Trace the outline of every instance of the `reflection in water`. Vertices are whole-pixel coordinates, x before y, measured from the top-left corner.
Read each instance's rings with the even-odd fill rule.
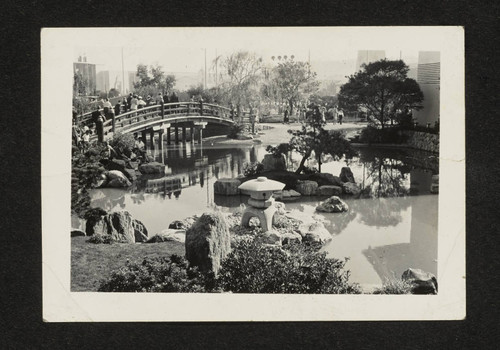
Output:
[[[429,194],[432,175],[438,173],[437,157],[424,152],[362,148],[359,156],[348,163],[362,189],[361,199],[345,198],[350,210],[344,213],[315,213],[315,208],[324,197],[302,197],[299,202],[287,202],[286,207],[296,217],[303,215],[310,218],[315,215],[323,218],[327,229],[334,235],[333,240],[323,248],[330,256],[339,258],[350,257],[347,267],[351,270],[351,280],[365,284],[379,284],[393,275],[399,277],[403,271],[409,267],[419,268],[436,274],[437,244],[437,224],[438,196]],[[126,210],[144,223],[152,235],[168,227],[171,222],[195,214],[200,215],[214,204],[232,210],[247,202],[247,196],[221,196],[213,194],[213,184],[218,178],[237,177],[242,171],[244,163],[262,160],[265,153],[265,147],[259,145],[243,148],[214,148],[187,143],[164,148],[163,152],[155,152],[155,158],[166,165],[165,175],[141,176],[131,189],[97,189],[91,192],[93,207],[99,206],[108,211]],[[347,165],[344,161],[329,161],[322,165],[323,171],[338,175],[342,167]],[[287,158],[289,167],[295,156],[290,154]]]

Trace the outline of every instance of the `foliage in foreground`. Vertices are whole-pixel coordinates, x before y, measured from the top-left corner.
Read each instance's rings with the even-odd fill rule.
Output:
[[[71,212],[81,217],[85,211],[89,208],[90,202],[89,190],[94,187],[104,170],[100,161],[102,159],[106,157],[106,149],[100,145],[96,145],[84,152],[75,147],[74,146],[72,154],[71,195]]]
[[[396,280],[394,280],[386,281],[381,288],[378,288],[374,290],[373,294],[411,294],[412,288],[413,287],[411,283],[407,281],[394,279]]]
[[[216,284],[223,290],[239,293],[274,293],[319,294],[332,293],[337,294],[360,293],[360,289],[355,285],[348,282],[350,272],[343,270],[346,261],[326,258],[326,252],[318,253],[317,248],[301,244],[291,245],[284,249],[266,246],[254,241],[242,241],[223,262]]]
[[[88,243],[99,244],[113,244],[113,240],[111,236],[110,235],[94,234],[87,240]]]
[[[212,273],[206,274],[200,273],[197,268],[190,268],[184,257],[173,255],[169,258],[144,259],[141,263],[128,262],[125,266],[113,272],[110,278],[101,283],[98,291],[109,292],[218,292],[222,291],[240,293],[300,293],[321,294],[325,293],[344,294],[359,294],[361,289],[355,284],[349,283],[349,272],[344,270],[345,261],[326,258],[326,252],[319,253],[316,247],[301,245],[291,245],[284,248],[270,247],[256,241],[249,242],[241,241],[223,262],[217,278]]]
[[[102,292],[202,292],[206,290],[205,285],[204,276],[199,273],[197,269],[189,268],[187,260],[183,257],[176,255],[172,255],[168,258],[145,258],[141,263],[129,262],[123,267],[116,271],[114,271],[109,279],[102,282],[98,290]]]

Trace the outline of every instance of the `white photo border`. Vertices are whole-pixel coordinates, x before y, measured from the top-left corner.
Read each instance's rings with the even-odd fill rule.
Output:
[[[41,85],[42,205],[43,320],[48,322],[129,321],[328,321],[355,320],[457,320],[465,318],[465,131],[464,28],[452,26],[418,27],[286,27],[168,28],[44,28],[41,32]],[[71,247],[70,228],[71,123],[72,75],[75,47],[96,45],[105,47],[106,42],[117,46],[131,44],[137,46],[144,40],[161,43],[166,37],[169,45],[182,47],[188,39],[191,45],[202,44],[207,37],[217,36],[226,42],[239,38],[237,43],[251,51],[258,38],[265,35],[276,35],[286,47],[286,40],[301,38],[322,41],[331,36],[339,47],[354,44],[368,48],[417,48],[427,51],[441,51],[440,142],[440,177],[438,243],[438,295],[301,295],[233,294],[134,293],[70,292]]]

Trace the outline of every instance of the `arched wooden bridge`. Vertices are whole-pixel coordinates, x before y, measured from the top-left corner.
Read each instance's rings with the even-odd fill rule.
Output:
[[[196,102],[181,102],[156,105],[141,108],[133,111],[129,111],[109,119],[104,122],[104,128],[105,140],[117,133],[132,133],[141,135],[145,144],[148,137],[151,147],[154,147],[154,140],[156,132],[159,136],[159,140],[163,140],[163,136],[166,135],[166,140],[169,145],[173,136],[175,143],[184,142],[188,139],[192,142],[196,139],[201,142],[203,135],[203,131],[208,124],[228,127],[236,123],[231,117],[229,108],[213,104],[209,104]],[[92,125],[92,120],[91,113],[86,113],[79,118],[79,123],[83,122],[87,125]]]

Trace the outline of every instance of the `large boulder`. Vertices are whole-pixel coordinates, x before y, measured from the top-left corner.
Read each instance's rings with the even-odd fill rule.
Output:
[[[97,188],[101,187],[105,187],[108,181],[108,179],[106,173],[101,173],[103,174],[100,174],[99,178],[94,182],[94,186]]]
[[[106,185],[106,187],[120,188],[125,187],[129,187],[132,185],[130,181],[128,179],[121,171],[115,170],[111,170],[106,173],[106,174],[108,181]]]
[[[340,212],[344,212],[348,210],[348,205],[344,202],[337,196],[333,196],[322,202],[316,207],[316,211],[322,212],[335,213]]]
[[[317,182],[319,186],[326,185],[342,186],[342,182],[338,176],[335,176],[329,173],[312,173],[314,174],[309,174],[307,177],[308,180],[315,181]]]
[[[403,272],[402,276],[402,280],[408,282],[412,284],[412,294],[437,294],[438,288],[437,278],[432,274],[419,269],[410,268]]]
[[[86,234],[90,236],[95,234],[98,235],[109,235],[113,241],[127,243],[146,242],[148,233],[147,230],[143,223],[136,219],[133,219],[131,215],[126,211],[115,212],[103,215],[99,215],[103,212],[95,211],[94,214],[87,218],[86,227]]]
[[[141,164],[138,168],[141,173],[144,174],[164,174],[165,172],[165,165],[161,163],[152,161],[154,162],[145,163]]]
[[[286,208],[284,203],[283,202],[275,201],[274,203],[274,207],[277,209],[276,214],[281,215],[285,215],[286,213]]]
[[[105,169],[110,170],[118,170],[123,172],[126,167],[127,167],[126,162],[125,160],[117,159],[111,159],[113,160],[108,160],[105,165]]]
[[[326,196],[331,196],[335,195],[338,196],[342,194],[342,188],[338,186],[330,185],[326,185],[322,186],[319,186],[317,190],[317,195]]]
[[[288,200],[295,199],[301,196],[301,194],[294,190],[281,190],[283,191],[278,191],[273,194],[273,196],[275,199],[284,200]]]
[[[214,194],[227,195],[238,195],[240,192],[239,187],[241,183],[240,180],[231,178],[224,178],[217,180],[214,184]]]
[[[185,230],[169,229],[171,228],[163,230],[161,232],[153,236],[146,241],[146,243],[156,243],[173,241],[183,243],[185,243],[186,232]]]
[[[169,224],[169,225],[168,229],[172,229],[177,230],[182,229],[186,229],[185,223],[184,222],[179,220],[176,220]]]
[[[346,182],[342,184],[342,189],[344,194],[348,194],[357,196],[358,195],[361,193],[361,189],[359,185],[355,183],[350,182]]]
[[[297,181],[296,191],[303,195],[307,196],[316,195],[316,192],[318,188],[318,183],[314,181],[306,180],[302,181]]]
[[[322,222],[313,222],[315,223],[304,224],[300,225],[298,232],[302,237],[302,242],[317,243],[324,244],[332,239],[332,236],[328,230],[327,230]]]
[[[186,232],[185,242],[186,258],[189,262],[191,266],[198,266],[201,271],[213,271],[216,275],[220,268],[221,262],[229,253],[231,249],[231,240],[229,228],[224,218],[220,212],[213,213],[204,213]]]
[[[341,181],[344,182],[348,182],[355,183],[354,176],[350,168],[351,167],[343,167],[339,176]]]
[[[86,236],[85,232],[81,230],[73,228],[71,228],[71,237],[73,237]]]
[[[274,155],[270,154],[266,154],[263,159],[262,162],[264,170],[265,171],[282,170],[286,170],[286,160],[284,155],[280,155],[279,157],[275,157]]]

